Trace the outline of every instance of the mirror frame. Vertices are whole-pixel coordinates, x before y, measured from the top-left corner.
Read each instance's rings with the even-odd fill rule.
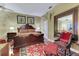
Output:
[[[73,32],[74,34],[78,34],[78,7],[74,7],[76,8],[73,8],[69,10],[59,14],[55,16],[54,17],[54,37],[56,37],[58,32],[57,27],[58,29],[58,23],[57,25],[58,21],[58,17],[59,18],[72,14],[73,16]]]

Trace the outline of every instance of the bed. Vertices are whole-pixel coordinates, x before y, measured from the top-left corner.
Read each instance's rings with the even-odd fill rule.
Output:
[[[33,45],[39,43],[44,43],[44,37],[43,36],[45,35],[39,32],[36,32],[34,27],[28,24],[25,25],[21,26],[18,30],[18,32],[16,36],[14,38],[14,49],[17,48],[21,48],[27,46]]]

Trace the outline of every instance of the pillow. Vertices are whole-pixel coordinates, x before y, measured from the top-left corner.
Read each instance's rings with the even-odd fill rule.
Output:
[[[17,36],[23,37],[28,36],[29,36],[30,33],[18,33]]]
[[[25,37],[26,36],[30,36],[28,35],[32,34],[36,36],[39,36],[41,34],[37,32],[26,32],[28,33],[24,32],[26,33],[20,32],[22,33],[17,33],[17,36]]]
[[[20,33],[27,33],[29,31],[27,30],[20,30]]]
[[[25,30],[20,30],[20,33],[24,33],[31,32],[35,32],[35,29],[27,29]]]
[[[28,29],[28,32],[35,32],[35,29]]]

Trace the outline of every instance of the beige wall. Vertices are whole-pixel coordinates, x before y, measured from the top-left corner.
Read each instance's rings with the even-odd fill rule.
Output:
[[[63,3],[63,4],[58,4],[57,6],[55,6],[53,10],[50,11],[42,17],[46,17],[48,19],[48,27],[49,29],[48,29],[48,37],[49,37],[49,39],[51,39],[52,41],[53,37],[54,37],[54,17],[56,15],[66,11],[79,5],[79,4],[75,3],[73,4],[73,3]],[[52,13],[52,19],[50,20],[50,13]],[[78,13],[79,14],[79,13]],[[79,16],[79,15],[78,15]],[[79,31],[78,31],[79,32]]]
[[[79,7],[78,9],[78,37],[79,35]],[[79,41],[79,36],[78,39]]]
[[[66,4],[64,3],[62,4],[58,4],[57,7],[56,5],[54,9],[48,12],[44,15],[43,16],[48,22],[48,35],[49,39],[53,39],[54,35],[54,16],[58,14],[66,11],[77,6],[78,4],[79,6],[79,4],[73,3],[75,4],[71,3],[68,4],[67,2]],[[10,32],[10,29],[9,29],[11,26],[15,28],[14,31],[17,31],[17,27],[21,26],[18,24],[17,25],[17,20],[16,16],[19,15],[23,15],[25,14],[22,14],[10,12],[4,12],[0,11],[0,37],[5,37],[7,32]],[[44,27],[42,27],[42,23],[41,22],[42,19],[39,17],[35,17],[35,24],[32,26],[36,27],[40,27],[41,29],[42,31]],[[50,13],[52,13],[52,17],[50,20]],[[25,15],[25,16],[29,16],[27,15]],[[78,15],[79,17],[79,12]],[[79,25],[78,28],[79,30]],[[40,21],[40,19],[41,19],[41,20]],[[78,22],[78,24],[79,24],[79,23]],[[79,31],[78,30],[78,32],[79,32]]]
[[[30,15],[26,15],[12,12],[8,12],[0,11],[0,38],[3,37],[1,38],[6,38],[6,33],[9,32],[13,32],[11,31],[17,32],[17,27],[19,27],[23,24],[17,24],[17,15],[23,15],[27,17],[28,16]],[[35,27],[35,28],[39,26],[40,28],[40,21],[41,23],[40,17],[37,17],[36,15],[35,20],[35,24],[32,25]],[[10,30],[10,27],[14,27],[14,30]]]

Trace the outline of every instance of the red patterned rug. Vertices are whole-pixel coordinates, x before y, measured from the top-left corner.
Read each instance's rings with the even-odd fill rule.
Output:
[[[45,56],[44,49],[45,45],[41,43],[42,44],[38,44],[32,45],[27,47],[21,48],[21,55],[34,56]],[[24,53],[23,54],[23,52],[24,52]],[[26,53],[25,54],[25,52],[26,52]]]
[[[37,44],[26,47],[20,49],[20,53],[21,51],[20,55],[23,56],[46,56],[46,54],[44,50],[47,48],[45,44],[41,43],[42,44]],[[79,54],[76,53],[71,51],[71,56],[79,56]],[[55,51],[53,53],[57,50],[52,50],[51,48],[46,50],[52,51],[50,50]],[[52,46],[52,48],[53,48],[53,47]],[[56,48],[56,47],[55,46],[55,48]]]

